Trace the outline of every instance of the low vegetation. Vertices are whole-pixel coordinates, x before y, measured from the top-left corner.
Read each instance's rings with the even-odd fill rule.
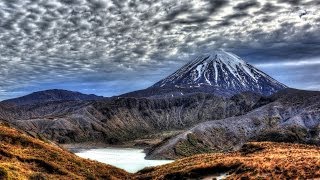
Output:
[[[174,148],[175,154],[180,157],[185,157],[190,156],[196,154],[200,154],[207,153],[211,151],[207,146],[207,145],[200,140],[193,134],[192,135],[191,133],[187,135],[187,141],[183,141],[178,143],[176,147]]]
[[[279,179],[307,179],[320,178],[320,148],[315,146],[285,143],[257,142],[252,142],[244,145],[238,152],[228,153],[213,153],[201,154],[181,159],[169,164],[155,167],[146,168],[135,174],[131,174],[112,166],[80,158],[69,152],[47,141],[40,140],[32,137],[5,124],[0,123],[0,179],[27,179],[34,180],[57,179],[144,179],[185,179],[214,178],[224,174],[227,179],[238,179],[242,178],[257,179],[266,179],[270,178]],[[200,140],[192,136],[188,136],[189,141],[192,145]],[[203,147],[199,147],[199,153],[205,152],[205,144]],[[187,154],[187,151],[182,152]]]
[[[243,146],[240,151],[231,153],[221,153],[201,154],[181,159],[169,164],[161,166],[148,168],[144,169],[137,173],[137,177],[140,179],[187,179],[208,177],[213,178],[225,174],[227,179],[238,179],[242,178],[257,179],[297,179],[307,179],[320,178],[320,147],[297,144],[262,142],[252,142]]]
[[[21,180],[26,179],[42,180],[47,179],[122,179],[128,179],[130,174],[120,169],[94,161],[83,159],[47,141],[43,141],[31,137],[15,129],[4,123],[0,123],[0,179],[17,179]]]

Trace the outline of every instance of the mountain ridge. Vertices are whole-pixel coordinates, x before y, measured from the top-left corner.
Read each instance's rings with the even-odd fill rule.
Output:
[[[1,102],[1,103],[18,105],[25,105],[30,104],[47,102],[58,101],[78,101],[97,100],[102,99],[105,97],[95,95],[93,94],[84,94],[79,92],[66,90],[60,89],[49,89],[47,90],[34,92],[21,97],[19,97],[2,101]]]
[[[123,142],[132,140],[156,133],[161,133],[167,131],[178,131],[210,119],[219,119],[245,113],[250,110],[261,96],[251,93],[244,95],[235,96],[232,98],[225,98],[208,94],[199,93],[190,95],[162,99],[134,98],[123,97],[89,101],[56,101],[24,105],[10,107],[4,106],[0,106],[0,118],[10,121],[13,124],[26,131],[41,134],[50,139],[60,143],[69,143],[90,141],[103,142],[107,144],[118,144]]]

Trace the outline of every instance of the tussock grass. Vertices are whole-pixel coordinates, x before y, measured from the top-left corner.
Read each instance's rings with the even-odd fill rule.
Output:
[[[22,132],[10,127],[6,124],[0,123],[0,179],[69,179],[129,179],[130,174],[120,169],[94,161],[83,159],[47,141],[43,141],[29,136]]]
[[[181,159],[169,164],[155,167],[146,168],[135,174],[131,174],[117,168],[94,161],[83,159],[47,141],[43,141],[29,136],[22,132],[8,126],[0,123],[0,179],[17,179],[21,180],[28,179],[34,180],[57,179],[61,180],[84,179],[188,179],[197,179],[208,176],[213,177],[220,174],[228,173],[228,179],[309,179],[320,178],[320,147],[297,144],[264,142],[252,142],[245,145],[238,152],[228,153],[217,153],[201,154]],[[192,143],[198,141],[196,138],[189,136],[189,142]]]
[[[298,144],[263,142],[252,142],[245,145],[240,151],[231,153],[221,153],[201,154],[181,159],[169,164],[152,168],[145,169],[137,173],[137,177],[141,179],[180,179],[197,178],[228,173],[228,179],[307,179],[320,178],[320,147]]]

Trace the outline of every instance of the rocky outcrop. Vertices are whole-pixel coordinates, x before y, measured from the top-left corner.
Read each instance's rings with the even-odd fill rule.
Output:
[[[148,154],[148,158],[154,158],[171,159],[188,156],[195,154],[207,152],[222,152],[238,150],[245,142],[252,141],[265,141],[288,142],[314,144],[320,145],[320,92],[314,92],[290,89],[286,89],[268,98],[262,98],[257,104],[262,105],[267,104],[255,109],[244,115],[218,120],[201,123],[179,135],[168,140],[154,147]]]

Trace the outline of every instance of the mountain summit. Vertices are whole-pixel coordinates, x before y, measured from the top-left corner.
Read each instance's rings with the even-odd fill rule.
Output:
[[[223,93],[227,93],[234,94],[246,91],[250,91],[264,95],[270,95],[286,87],[286,86],[278,82],[266,74],[246,62],[234,54],[222,50],[198,56],[196,59],[190,62],[168,77],[160,81],[151,87],[165,87],[188,88],[197,88],[204,89],[204,91],[215,91],[219,90]]]

